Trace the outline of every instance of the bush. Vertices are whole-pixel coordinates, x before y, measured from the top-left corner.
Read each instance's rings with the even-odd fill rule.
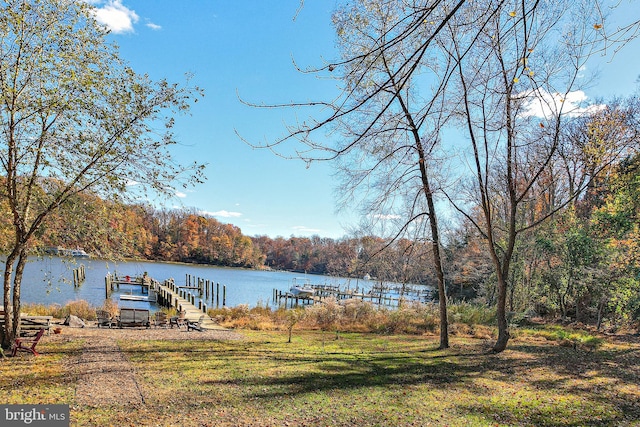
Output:
[[[29,315],[38,316],[52,316],[57,317],[52,313],[57,312],[61,309],[61,305],[55,304],[50,306],[46,306],[42,304],[23,304],[21,308],[21,312]]]
[[[37,315],[52,316],[58,319],[64,319],[71,314],[85,320],[96,320],[96,308],[90,305],[87,301],[81,300],[77,300],[67,303],[64,307],[57,304],[47,306],[40,304],[26,304],[21,307],[21,312],[31,315]]]
[[[367,302],[360,300],[354,299],[352,300],[345,300],[343,303],[343,311],[341,321],[341,329],[345,331],[358,332],[369,332],[375,329],[375,325],[379,322],[379,317],[380,311],[371,302]]]
[[[451,324],[461,323],[469,326],[476,325],[495,325],[495,310],[490,309],[483,305],[473,304],[466,302],[459,302],[461,303],[453,304],[448,306],[448,322]]]
[[[243,304],[232,308],[226,307],[215,309],[208,309],[207,314],[223,327],[232,328],[243,328],[255,330],[272,330],[277,329],[276,322],[277,317],[269,307],[258,306],[250,309],[248,305]]]
[[[307,318],[313,320],[318,327],[324,331],[333,330],[338,330],[338,327],[342,320],[344,309],[335,298],[327,298],[321,303],[306,308],[307,314]]]
[[[56,315],[53,317],[61,318],[65,318],[69,315],[73,315],[85,320],[95,320],[97,319],[95,307],[91,306],[87,301],[81,300],[69,302],[62,310],[61,315]]]
[[[106,299],[101,308],[102,310],[107,311],[110,315],[114,316],[118,315],[119,312],[119,308],[118,303],[110,299]]]

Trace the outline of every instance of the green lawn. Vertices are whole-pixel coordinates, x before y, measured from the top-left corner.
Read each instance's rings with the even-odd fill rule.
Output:
[[[335,341],[335,335],[318,332],[296,332],[292,343],[288,345],[286,332],[243,332],[247,340],[226,342],[182,341],[119,342],[135,367],[146,404],[133,408],[120,406],[93,408],[72,405],[72,425],[157,426],[250,426],[427,426],[620,426],[640,424],[640,343],[608,339],[595,348],[564,346],[539,334],[523,333],[511,341],[508,350],[498,355],[485,354],[489,343],[478,339],[451,337],[452,349],[437,351],[437,337],[343,334]],[[73,402],[74,383],[61,360],[79,350],[80,346],[72,342],[61,348],[42,348],[47,353],[40,358],[26,357],[4,360],[0,365],[0,388],[10,403],[52,403]],[[16,374],[31,369],[28,375]]]

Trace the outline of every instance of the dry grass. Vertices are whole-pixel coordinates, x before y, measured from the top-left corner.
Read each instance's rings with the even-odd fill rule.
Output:
[[[625,426],[640,425],[640,339],[627,336],[597,337],[601,344],[593,348],[561,345],[566,340],[584,341],[593,335],[583,332],[541,325],[535,329],[518,330],[507,351],[494,355],[486,353],[488,341],[464,335],[452,335],[450,350],[437,350],[437,337],[426,335],[394,335],[341,333],[338,338],[323,331],[296,331],[289,345],[286,331],[242,331],[246,339],[239,341],[201,340],[195,332],[190,340],[151,340],[119,339],[118,344],[132,365],[144,403],[131,406],[116,401],[96,407],[84,405],[77,392],[77,365],[68,362],[77,360],[83,343],[67,336],[44,337],[39,358],[27,355],[3,360],[0,364],[0,387],[6,403],[70,403],[73,426],[321,426],[409,426],[413,425],[486,426]]]
[[[328,298],[323,304],[308,306],[304,309],[305,315],[296,323],[295,328],[301,330],[311,330],[318,329],[345,332],[413,334],[411,335],[439,334],[440,321],[438,307],[433,304],[408,303],[398,309],[377,308],[370,303],[356,300],[339,302]],[[245,305],[230,308],[210,309],[208,314],[224,327],[257,330],[287,330],[289,326],[285,308],[274,310],[261,306],[250,308]],[[448,320],[453,333],[469,334],[484,338],[491,336],[494,313],[486,308],[469,304],[459,304],[450,306],[451,315]]]

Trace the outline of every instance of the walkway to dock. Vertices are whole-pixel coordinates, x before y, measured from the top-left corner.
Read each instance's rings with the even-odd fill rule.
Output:
[[[206,314],[207,310],[206,305],[199,301],[199,308],[194,305],[194,298],[189,295],[176,286],[174,280],[168,280],[162,283],[154,282],[153,287],[157,294],[157,302],[161,305],[174,308],[179,311],[184,311],[186,319],[191,322],[198,322],[201,316],[205,315],[202,325],[202,329],[225,329],[216,323]]]
[[[78,379],[76,391],[76,402],[80,404],[95,407],[117,404],[125,406],[140,404],[144,404],[144,395],[137,381],[136,374],[133,366],[123,353],[113,338],[103,338],[99,340],[90,339],[85,341],[83,352],[74,366]]]
[[[188,332],[183,328],[131,328],[119,329],[99,328],[92,322],[82,329],[61,325],[62,333],[44,337],[46,340],[54,343],[59,342],[80,341],[84,343],[82,353],[68,358],[61,362],[66,366],[72,377],[76,379],[75,403],[92,407],[107,405],[122,406],[131,408],[144,405],[146,397],[153,392],[142,388],[135,367],[120,347],[119,341],[148,341],[207,340],[214,341],[243,340],[243,336],[235,331],[225,330],[207,330],[203,332],[194,331]]]

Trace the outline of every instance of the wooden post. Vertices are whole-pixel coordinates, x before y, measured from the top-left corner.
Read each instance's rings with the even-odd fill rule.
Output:
[[[226,285],[223,285],[223,307],[226,306]]]
[[[216,308],[219,308],[220,290],[220,284],[218,283],[216,283]]]

